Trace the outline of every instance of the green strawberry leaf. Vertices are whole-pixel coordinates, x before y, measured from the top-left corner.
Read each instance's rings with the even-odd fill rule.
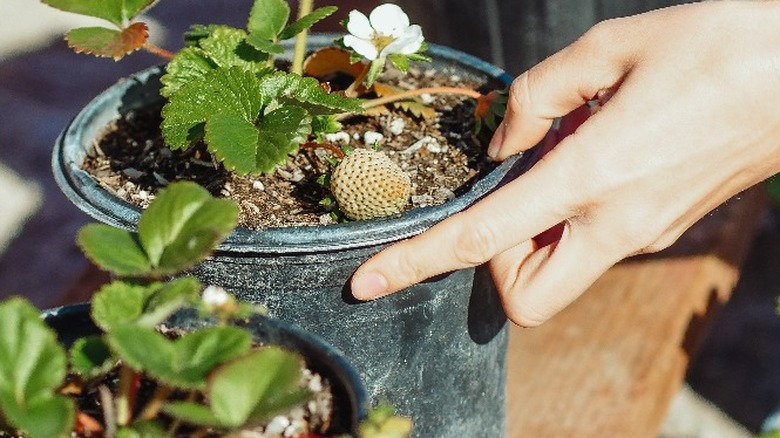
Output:
[[[209,427],[222,428],[227,428],[231,426],[224,423],[213,413],[209,407],[192,402],[169,402],[163,408],[163,412],[186,423],[191,424]]]
[[[365,84],[367,88],[370,88],[376,80],[376,79],[383,70],[386,62],[386,58],[377,58],[371,62],[367,76],[366,74]]]
[[[236,428],[261,422],[280,412],[286,411],[306,401],[312,395],[299,387],[302,373],[302,359],[295,353],[274,346],[270,346],[255,350],[220,367],[210,376],[207,391],[208,406],[187,402],[175,402],[165,405],[164,412],[187,423],[224,428]],[[252,380],[252,385],[246,385],[247,380]]]
[[[108,21],[114,24],[118,27],[122,27],[126,22],[131,20],[152,4],[155,0],[41,0],[46,4],[55,8],[68,12],[100,18]]]
[[[180,182],[171,185],[159,193],[156,199],[142,214],[138,224],[139,239],[148,256],[151,263],[158,275],[171,274],[187,269],[205,258],[232,230],[237,222],[238,208],[232,201],[214,198],[203,188],[193,182]]]
[[[87,27],[74,29],[67,33],[66,37],[69,46],[78,53],[85,53],[101,57],[106,57],[118,60],[144,46],[148,38],[148,29],[145,23],[138,22],[131,25],[121,30],[115,30],[102,27]]]
[[[257,146],[256,165],[256,171],[266,173],[273,172],[276,166],[286,161],[288,155],[296,152],[301,144],[311,132],[311,119],[303,108],[292,106],[285,106],[270,112],[263,117],[258,128],[259,134],[255,140],[260,142]]]
[[[187,84],[201,78],[216,68],[216,65],[202,49],[194,47],[186,47],[176,54],[176,56],[165,66],[166,72],[161,78],[163,86],[160,92],[163,97],[169,98],[182,87]]]
[[[226,26],[216,26],[212,30],[210,35],[199,42],[199,47],[203,49],[217,66],[222,67],[229,67],[238,66],[250,71],[257,72],[261,72],[268,67],[266,63],[268,57],[263,53],[256,50],[246,42],[247,34],[245,31]]]
[[[92,379],[98,376],[108,373],[115,364],[115,360],[108,345],[102,336],[91,336],[77,339],[69,350],[71,369],[86,379]]]
[[[226,168],[241,175],[245,175],[254,171],[257,152],[259,132],[253,123],[237,115],[227,114],[214,114],[207,120],[205,132],[205,139],[210,151],[214,153],[218,160],[222,161]]]
[[[193,24],[183,35],[184,40],[186,47],[198,47],[201,40],[210,36],[217,28],[221,27],[221,25],[210,24],[210,25]]]
[[[117,438],[169,438],[170,436],[166,426],[161,421],[139,420],[135,420],[131,426],[118,428],[116,435]]]
[[[317,23],[335,13],[339,9],[335,6],[326,6],[317,9],[284,28],[279,35],[279,40],[283,40],[291,38],[295,36],[299,33],[310,28]]]
[[[155,292],[149,297],[145,305],[143,314],[136,320],[136,324],[145,327],[155,327],[163,322],[176,312],[186,307],[200,303],[201,283],[193,277],[182,277],[162,284],[162,288],[155,288]]]
[[[143,327],[152,328],[164,321],[174,313],[179,310],[198,301],[201,287],[199,282],[195,279],[190,277],[184,277],[164,283],[152,283],[148,285],[141,285],[115,281],[101,288],[93,297],[91,315],[96,324],[105,332],[110,332],[120,326],[132,323]]]
[[[255,121],[263,107],[262,91],[257,76],[238,67],[216,69],[180,87],[175,94],[169,96],[169,101],[162,109],[163,122],[161,126],[163,135],[168,145],[173,149],[188,149],[194,142],[203,139],[205,122],[214,114],[235,114],[247,121]]]
[[[275,106],[284,106],[294,104],[303,107],[313,116],[333,114],[344,112],[362,112],[361,99],[348,98],[336,93],[330,93],[321,87],[319,82],[315,79],[310,77],[302,77],[296,74],[281,72],[276,72],[260,78],[260,87],[266,104],[273,104],[272,101],[276,101]]]
[[[388,60],[400,71],[405,74],[408,72],[409,66],[409,60],[407,56],[400,54],[392,54],[388,56]]]
[[[87,257],[94,263],[105,270],[121,276],[146,276],[152,271],[152,264],[134,234],[127,231],[115,228],[102,224],[88,224],[79,231],[77,237],[77,243]]]
[[[208,395],[212,411],[224,423],[236,427],[244,425],[250,418],[253,423],[269,419],[273,415],[302,403],[311,395],[299,387],[302,376],[302,359],[295,353],[273,346],[268,346],[254,351],[219,368],[209,380]],[[245,384],[247,380],[252,380],[252,385]]]
[[[116,328],[136,321],[143,313],[148,299],[162,287],[162,283],[156,283],[146,286],[119,281],[115,281],[102,287],[93,297],[91,305],[91,316],[96,325],[104,331],[111,332]]]
[[[12,298],[0,303],[0,331],[3,335],[0,339],[0,410],[8,423],[34,437],[49,437],[64,436],[70,429],[74,421],[74,405],[67,397],[57,396],[56,391],[62,383],[67,371],[67,359],[65,351],[59,344],[55,334],[41,318],[38,310],[26,300],[21,298]]]
[[[247,29],[249,33],[259,39],[261,38],[267,41],[274,42],[278,41],[278,36],[287,23],[290,15],[290,8],[285,0],[256,0],[251,9],[247,25]]]
[[[260,37],[255,34],[250,34],[247,38],[246,42],[261,52],[268,54],[276,55],[280,54],[284,52],[284,48],[280,45],[264,38]]]
[[[116,354],[132,368],[138,371],[146,372],[163,382],[174,387],[185,389],[205,389],[207,376],[219,365],[247,353],[251,345],[251,337],[247,332],[235,327],[211,327],[188,333],[176,340],[172,340],[152,329],[130,325],[125,325],[116,329],[108,335],[109,343]]]
[[[253,72],[260,76],[273,70],[267,64],[268,56],[254,48],[246,42],[246,32],[226,26],[201,26],[192,29],[187,37],[193,46],[182,49],[168,64],[165,75],[161,79],[164,86],[160,94],[169,98],[184,85],[202,77],[220,67],[241,67],[245,70]]]

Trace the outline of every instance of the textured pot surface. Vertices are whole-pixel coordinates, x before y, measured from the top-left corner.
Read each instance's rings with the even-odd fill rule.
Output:
[[[305,358],[308,366],[330,382],[337,402],[335,406],[336,424],[340,429],[355,431],[361,419],[365,417],[368,402],[366,389],[357,372],[343,354],[320,338],[293,325],[283,321],[258,316],[252,318],[244,325],[250,332],[257,343],[278,345],[296,352]],[[57,332],[60,342],[68,347],[78,338],[101,333],[90,318],[90,308],[88,304],[78,304],[50,309],[43,312],[44,320]],[[168,323],[169,326],[189,330],[205,327],[208,323],[197,317],[195,312],[184,312],[177,313]]]
[[[444,205],[413,210],[395,218],[327,226],[274,228],[258,231],[238,229],[222,244],[216,254],[193,271],[205,283],[218,284],[237,294],[241,299],[266,304],[274,317],[292,322],[320,336],[343,351],[352,360],[365,380],[372,401],[387,400],[396,405],[401,413],[412,416],[416,423],[414,437],[504,436],[504,411],[505,354],[507,339],[506,321],[493,285],[484,268],[461,270],[412,287],[407,291],[372,302],[356,302],[347,289],[350,276],[361,263],[387,245],[422,232],[440,220],[462,210],[504,182],[522,173],[533,162],[532,152],[502,162],[464,194]],[[159,69],[151,69],[121,82],[98,97],[76,117],[57,142],[53,157],[54,174],[61,188],[76,205],[101,222],[134,230],[140,210],[104,190],[79,166],[106,123],[131,109],[159,101]],[[485,79],[497,87],[508,84],[510,78],[499,69],[463,53],[433,45],[428,54],[434,58],[433,67],[453,69],[454,74]],[[314,45],[330,43],[331,38],[314,38]]]

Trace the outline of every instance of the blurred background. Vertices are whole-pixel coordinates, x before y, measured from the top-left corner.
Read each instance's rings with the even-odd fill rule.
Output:
[[[119,62],[74,54],[61,38],[69,27],[95,22],[51,9],[34,0],[0,0],[0,299],[16,294],[28,296],[38,306],[47,307],[66,302],[74,284],[78,283],[89,265],[72,242],[78,228],[91,220],[64,197],[54,183],[50,169],[51,148],[58,133],[89,100],[123,76],[159,63],[160,59],[141,51]],[[663,433],[666,437],[727,437],[750,436],[780,400],[780,320],[775,311],[776,296],[780,290],[780,222],[777,208],[767,213],[733,298],[718,316],[713,332],[695,360],[686,386],[675,401]],[[423,26],[427,41],[451,46],[502,66],[513,76],[573,41],[595,23],[606,18],[632,14],[677,3],[668,1],[582,0],[399,0],[414,22]],[[220,23],[244,27],[251,0],[164,0],[150,10],[147,18],[154,42],[173,51],[183,46],[180,36],[192,23]],[[329,1],[341,8],[339,15],[320,26],[320,30],[339,31],[338,21],[353,7],[368,12],[378,1]]]

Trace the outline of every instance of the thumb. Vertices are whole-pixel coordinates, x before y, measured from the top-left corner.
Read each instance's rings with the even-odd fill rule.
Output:
[[[617,87],[630,69],[633,50],[620,36],[623,23],[618,20],[613,20],[594,27],[578,40],[517,77],[511,85],[505,117],[493,136],[487,152],[493,159],[502,160],[513,154],[529,149],[542,140],[556,118],[562,117],[596,97],[599,92]]]

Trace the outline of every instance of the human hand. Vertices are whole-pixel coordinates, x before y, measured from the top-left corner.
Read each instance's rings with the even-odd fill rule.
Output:
[[[780,171],[780,32],[780,2],[709,2],[675,7],[600,23],[574,43],[517,78],[512,85],[506,118],[490,143],[489,154],[499,160],[536,145],[549,131],[552,121],[599,97],[604,106],[562,141],[526,173],[464,211],[445,220],[420,235],[394,245],[374,256],[355,272],[351,286],[358,299],[372,299],[394,292],[438,274],[488,262],[507,316],[521,326],[537,326],[571,303],[608,268],[629,255],[658,251],[672,244],[687,228],[730,197]],[[558,224],[564,224],[552,243],[533,239]]]

